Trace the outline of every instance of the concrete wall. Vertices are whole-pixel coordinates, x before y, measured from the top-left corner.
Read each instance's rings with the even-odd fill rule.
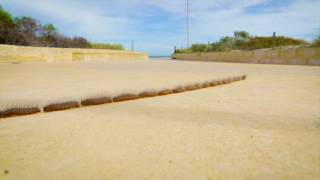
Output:
[[[292,47],[290,48],[281,48],[273,50],[271,49],[263,49],[251,51],[242,51],[220,52],[198,53],[181,53],[173,54],[173,58],[177,59],[186,60],[213,61],[218,62],[226,62],[247,63],[251,63],[274,64],[281,64],[304,65],[320,65],[320,47],[315,48],[305,47]]]
[[[0,62],[17,62],[40,61],[48,62],[59,61],[68,61],[91,60],[148,60],[149,58],[147,54],[143,53],[134,52],[118,50],[113,50],[91,49],[86,49],[64,48],[57,48],[35,47],[20,46],[8,45],[0,45]]]

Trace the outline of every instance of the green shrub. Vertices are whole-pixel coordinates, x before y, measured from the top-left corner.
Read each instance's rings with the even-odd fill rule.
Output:
[[[320,47],[320,34],[314,41],[312,45],[312,46],[319,47]]]
[[[190,49],[176,49],[175,53],[192,53],[192,50]]]
[[[239,48],[239,49],[248,50],[258,49],[265,48],[271,48],[273,45],[273,37],[254,37],[249,40],[249,41],[242,44]],[[275,38],[275,46],[288,46],[303,45],[308,43],[302,40],[286,37],[280,36]]]
[[[114,44],[98,43],[91,43],[91,48],[96,49],[105,49],[120,50],[124,50],[123,46],[120,44]]]
[[[205,52],[207,48],[207,45],[205,44],[193,44],[191,47],[191,51],[194,52]]]
[[[9,13],[3,9],[1,5],[0,6],[0,44],[12,44],[16,36],[12,32],[15,26],[14,21],[10,13]]]
[[[4,10],[0,4],[0,28],[3,28],[5,26],[13,27],[14,25],[14,21],[10,13]]]
[[[225,52],[238,49],[241,50],[251,50],[265,48],[271,48],[273,45],[273,37],[252,37],[245,31],[235,31],[233,37],[227,36],[223,37],[217,42],[209,44],[193,44],[190,48],[186,49],[180,49],[176,50],[176,53],[182,53],[203,52]],[[290,38],[288,37],[279,36],[275,38],[275,46],[290,46],[303,45],[308,44],[307,42],[303,40]],[[320,42],[320,37],[315,41],[314,45],[315,45],[319,46]]]

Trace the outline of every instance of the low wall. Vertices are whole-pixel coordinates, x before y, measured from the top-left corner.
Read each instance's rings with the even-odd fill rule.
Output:
[[[271,50],[273,49],[264,49],[249,51],[242,51],[220,52],[196,53],[179,53],[173,54],[172,58],[176,59],[185,60],[213,61],[218,62],[225,62],[246,63],[250,63],[273,64],[281,64],[304,65],[320,65],[320,47],[315,48],[307,47],[293,47],[291,48],[282,48]]]
[[[149,58],[147,54],[143,53],[134,52],[118,50],[89,49],[64,48],[58,48],[36,47],[19,46],[9,45],[0,45],[0,62],[17,62],[40,61],[48,62],[61,61],[68,61],[91,60],[148,60]]]

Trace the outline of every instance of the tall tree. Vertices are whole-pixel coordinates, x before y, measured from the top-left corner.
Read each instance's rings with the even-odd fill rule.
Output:
[[[122,45],[100,44],[96,44],[92,45],[88,40],[82,37],[75,37],[71,38],[64,35],[58,32],[57,28],[52,24],[47,24],[43,26],[35,19],[25,16],[13,18],[8,12],[3,9],[0,4],[0,44],[11,44],[15,45],[36,46],[58,47],[71,48],[94,48],[98,47],[104,49],[123,49]]]
[[[18,43],[21,45],[26,45],[39,46],[40,44],[38,37],[40,34],[41,25],[34,19],[30,17],[22,16],[23,17],[19,17],[15,18],[16,30],[20,40],[22,40]]]
[[[90,42],[86,41],[88,40],[82,37],[74,37],[72,40],[73,47],[80,48],[89,48],[90,46]]]
[[[12,44],[11,40],[14,36],[12,34],[15,24],[13,19],[11,15],[0,6],[0,43],[3,44]]]
[[[52,24],[47,24],[41,27],[41,31],[40,36],[41,34],[40,40],[41,38],[41,44],[44,46],[53,47],[57,46],[59,37],[57,36],[59,36],[57,28]],[[63,39],[62,36],[61,39]]]

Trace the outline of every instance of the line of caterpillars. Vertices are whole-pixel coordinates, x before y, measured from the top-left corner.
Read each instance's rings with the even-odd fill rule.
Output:
[[[198,89],[212,87],[246,79],[246,75],[236,76],[237,77],[226,78],[219,80],[214,80],[210,82],[198,83],[193,84],[184,86],[179,86],[173,89],[165,89],[158,91],[144,91],[138,94],[128,93],[113,97],[101,97],[89,98],[79,101],[81,102],[73,101],[69,101],[61,103],[54,103],[47,105],[43,107],[43,112],[49,112],[56,111],[65,110],[73,108],[77,108],[81,106],[87,106],[105,104],[109,103],[126,101],[131,100],[150,97],[160,96],[183,92],[188,91],[196,90]],[[11,108],[4,111],[0,111],[0,118],[3,118],[17,116],[28,115],[38,113],[42,110],[38,107],[29,107],[23,108],[17,107],[19,108]]]

